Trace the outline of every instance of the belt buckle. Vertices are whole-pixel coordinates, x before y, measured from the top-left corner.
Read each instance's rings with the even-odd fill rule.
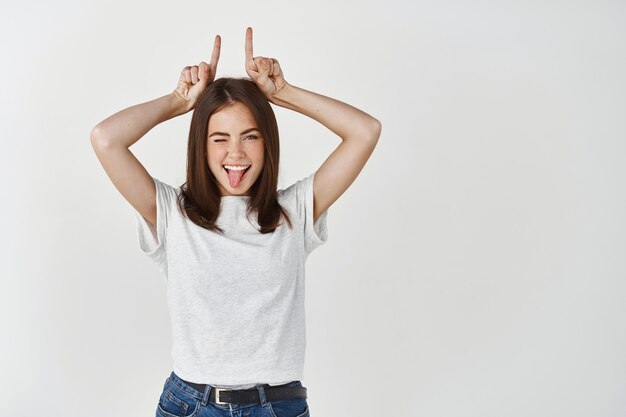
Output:
[[[220,401],[219,396],[220,392],[225,391],[232,391],[232,389],[222,388],[217,388],[216,386],[215,391],[215,403],[218,404],[231,404],[228,402],[224,402]]]

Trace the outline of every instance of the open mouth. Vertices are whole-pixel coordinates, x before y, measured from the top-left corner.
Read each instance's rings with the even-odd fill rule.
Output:
[[[244,174],[245,176],[245,174],[251,167],[251,165],[249,166],[243,170]],[[227,169],[224,165],[222,166],[224,170],[228,173],[231,170]],[[234,169],[233,171],[235,171]]]
[[[251,165],[246,168],[242,170],[227,169],[223,164],[223,168],[227,173],[230,185],[233,188],[237,187],[243,180],[247,173],[251,167]]]

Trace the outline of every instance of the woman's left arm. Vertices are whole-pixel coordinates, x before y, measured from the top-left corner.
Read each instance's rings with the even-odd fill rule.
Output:
[[[248,27],[246,33],[245,52],[246,58],[245,62],[246,72],[271,103],[299,112],[312,118],[325,126],[340,137],[342,141],[317,170],[314,177],[314,209],[313,217],[315,222],[349,187],[359,174],[375,148],[381,133],[382,125],[377,119],[354,107],[343,102],[289,84],[285,80],[278,61],[273,58],[253,57],[252,28]]]
[[[293,110],[310,117],[319,122],[340,137],[342,141],[317,170],[314,179],[314,221],[340,197],[355,180],[371,155],[380,137],[382,125],[378,120],[364,112],[346,103],[294,86],[287,84],[280,92],[272,97],[271,103]]]

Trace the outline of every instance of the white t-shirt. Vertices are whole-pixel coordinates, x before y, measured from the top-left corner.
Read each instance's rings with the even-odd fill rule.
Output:
[[[182,215],[175,202],[180,190],[155,178],[157,206],[156,231],[136,209],[138,241],[141,251],[156,263],[167,285],[167,299],[171,318],[173,370],[183,380],[222,387],[249,388],[261,383],[277,385],[303,378],[306,339],[305,320],[305,262],[309,254],[327,240],[327,210],[313,223],[313,173],[278,192],[278,203],[290,214],[293,230],[281,216],[281,225],[271,234],[260,234],[255,212],[246,219],[247,196],[225,196],[221,198],[221,211],[216,223],[225,231],[224,235],[201,228]]]

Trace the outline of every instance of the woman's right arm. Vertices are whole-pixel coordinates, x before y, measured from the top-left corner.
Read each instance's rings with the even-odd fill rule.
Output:
[[[181,98],[172,93],[151,101],[132,106],[116,113],[107,118],[94,127],[91,133],[91,143],[98,159],[114,186],[131,205],[141,214],[152,227],[156,236],[156,187],[150,174],[134,155],[129,148],[155,126],[164,121],[186,112],[186,106]]]
[[[155,126],[165,121],[185,113],[189,110],[187,103],[173,92],[162,97],[121,110],[107,118],[94,127],[91,133],[91,141],[94,148],[119,147],[129,148]]]
[[[215,41],[210,64],[203,62],[198,66],[186,66],[181,73],[177,88],[171,93],[153,100],[124,109],[112,115],[95,126],[90,135],[93,148],[106,173],[116,188],[129,203],[146,219],[156,232],[156,186],[150,174],[129,149],[131,145],[135,143],[157,124],[187,112],[194,108],[199,97],[208,85],[214,80],[219,56],[221,40],[218,34]]]

